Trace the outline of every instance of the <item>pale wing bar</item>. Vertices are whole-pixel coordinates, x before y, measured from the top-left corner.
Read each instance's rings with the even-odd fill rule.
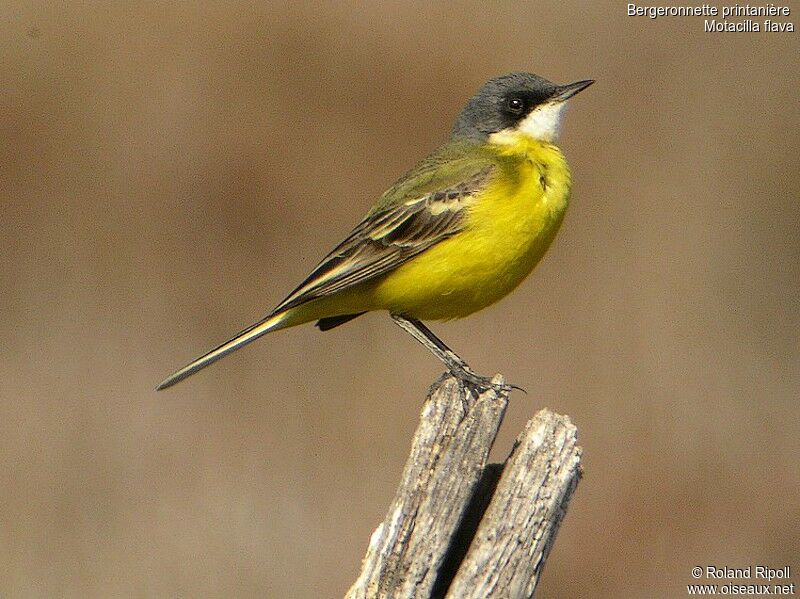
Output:
[[[453,187],[433,192],[408,202],[391,206],[368,215],[334,250],[327,255],[307,278],[274,310],[274,314],[322,297],[328,296],[350,286],[365,282],[395,269],[415,256],[462,230],[466,207],[471,196],[484,187],[492,168],[485,168]]]

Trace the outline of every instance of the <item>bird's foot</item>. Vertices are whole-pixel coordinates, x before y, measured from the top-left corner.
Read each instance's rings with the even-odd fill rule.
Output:
[[[480,375],[474,372],[466,363],[462,364],[454,364],[449,367],[449,373],[458,380],[459,384],[463,387],[468,387],[478,393],[481,393],[490,390],[500,393],[507,393],[515,389],[527,393],[524,389],[514,384],[494,382],[493,377],[488,377]]]

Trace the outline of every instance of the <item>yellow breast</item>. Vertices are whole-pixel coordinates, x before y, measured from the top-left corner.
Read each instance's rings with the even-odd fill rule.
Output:
[[[513,133],[492,141],[491,148],[496,153],[498,167],[494,178],[468,208],[469,214],[463,231],[431,248],[388,275],[374,287],[375,306],[423,320],[439,320],[463,317],[494,303],[509,293],[530,273],[549,247],[563,219],[570,195],[571,176],[563,155],[556,146]]]

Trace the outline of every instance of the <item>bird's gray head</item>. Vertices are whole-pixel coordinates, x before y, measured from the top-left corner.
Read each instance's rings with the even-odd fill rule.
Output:
[[[485,83],[469,101],[458,118],[452,131],[452,138],[464,138],[485,139],[496,133],[517,131],[539,140],[550,142],[555,140],[558,135],[561,118],[568,99],[594,82],[589,80],[563,85],[557,85],[534,74],[518,72],[497,77]]]

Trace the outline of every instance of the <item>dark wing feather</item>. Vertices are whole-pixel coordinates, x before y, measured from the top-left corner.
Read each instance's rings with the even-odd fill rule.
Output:
[[[364,312],[353,314],[349,314],[340,316],[323,318],[317,321],[316,325],[322,332],[327,331],[344,324],[364,314]]]
[[[470,197],[483,188],[492,172],[492,167],[484,165],[469,176],[443,189],[429,192],[415,198],[381,207],[371,213],[331,252],[327,255],[313,271],[272,313],[278,313],[319,298],[325,297],[349,287],[374,279],[393,270],[441,241],[461,231]]]

